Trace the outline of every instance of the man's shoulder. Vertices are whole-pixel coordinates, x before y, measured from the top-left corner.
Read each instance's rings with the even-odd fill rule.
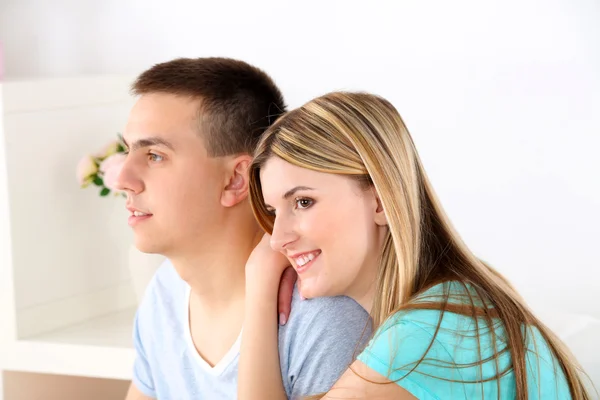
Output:
[[[154,279],[160,283],[165,284],[171,284],[178,281],[182,281],[169,259],[165,259],[160,265],[155,272]]]
[[[286,391],[290,397],[302,396],[327,391],[339,378],[343,372],[352,361],[355,354],[363,348],[371,334],[372,326],[370,317],[366,310],[352,298],[344,296],[326,297],[302,300],[295,287],[292,303],[292,309],[288,322],[279,329],[279,340],[280,360]]]
[[[146,295],[161,293],[163,292],[170,293],[176,292],[185,287],[185,283],[178,274],[171,262],[166,258],[156,271],[146,290]]]
[[[369,334],[371,327],[369,313],[359,304],[351,298],[346,296],[322,297],[311,299],[302,299],[296,287],[292,299],[290,316],[288,322],[280,330],[280,341],[294,341],[294,337],[320,336],[322,332],[328,332],[333,337],[340,335],[344,336],[349,335],[358,337],[365,333]]]
[[[326,320],[331,317],[342,318],[349,322],[366,322],[369,318],[368,312],[358,303],[352,298],[344,296],[321,297],[310,299],[302,299],[297,288],[295,286],[292,301],[292,313],[290,316],[290,321],[293,319],[316,318]]]
[[[180,277],[169,260],[167,259],[159,267],[150,281],[146,289],[142,300],[139,306],[138,313],[142,313],[147,317],[157,316],[157,313],[167,308],[174,312],[178,311],[182,306],[185,301],[187,291],[186,288],[187,285]]]

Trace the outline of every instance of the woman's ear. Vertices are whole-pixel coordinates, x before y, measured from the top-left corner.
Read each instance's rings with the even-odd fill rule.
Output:
[[[231,160],[231,168],[229,168],[230,173],[228,174],[222,194],[221,199],[221,204],[225,207],[230,207],[234,206],[247,198],[249,187],[249,169],[252,159],[252,157],[248,155],[242,155]]]
[[[387,226],[388,224],[387,219],[382,203],[378,194],[374,187],[373,189],[372,187],[373,194],[376,202],[376,209],[374,215],[374,221],[377,225],[382,226]]]

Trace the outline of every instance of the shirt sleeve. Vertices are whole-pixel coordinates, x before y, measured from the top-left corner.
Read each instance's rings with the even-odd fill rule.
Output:
[[[287,349],[284,349],[284,356],[290,362],[286,377],[284,371],[284,384],[291,400],[299,399],[305,396],[327,392],[349,366],[364,347],[371,333],[368,313],[355,301],[347,297],[336,297],[297,301],[292,306],[292,313],[290,317]]]

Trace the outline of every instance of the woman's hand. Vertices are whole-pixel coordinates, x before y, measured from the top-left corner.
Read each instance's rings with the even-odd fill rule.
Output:
[[[246,294],[248,302],[278,302],[277,313],[281,325],[285,324],[289,318],[291,310],[291,304],[294,286],[297,279],[297,275],[295,271],[291,266],[287,258],[280,253],[273,250],[270,245],[270,234],[265,234],[259,244],[255,247],[248,260],[246,266],[246,282],[247,292]]]
[[[284,270],[291,265],[287,258],[279,252],[273,250],[270,245],[270,235],[265,233],[261,240],[252,252],[246,264],[246,287],[247,291],[246,296],[251,296],[248,301],[265,300],[270,295],[269,299],[274,302],[276,301],[280,283]]]

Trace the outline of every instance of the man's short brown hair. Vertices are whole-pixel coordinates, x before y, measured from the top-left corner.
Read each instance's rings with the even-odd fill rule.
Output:
[[[242,61],[226,58],[181,58],[156,65],[141,74],[132,85],[132,93],[137,96],[152,93],[165,93],[183,96],[200,101],[199,118],[199,128],[205,139],[208,152],[212,156],[220,156],[243,153],[252,154],[261,135],[286,109],[282,94],[271,78],[263,71]]]

